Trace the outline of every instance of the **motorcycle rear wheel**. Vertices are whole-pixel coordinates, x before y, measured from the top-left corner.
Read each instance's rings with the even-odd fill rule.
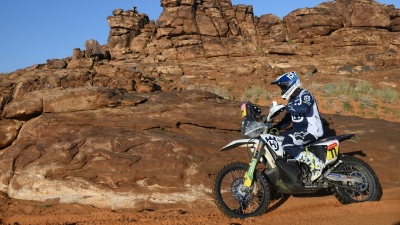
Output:
[[[370,201],[379,201],[382,195],[382,188],[376,175],[372,168],[366,163],[360,159],[350,156],[340,156],[343,163],[338,166],[333,172],[353,176],[360,178],[362,182],[354,184],[356,185],[345,184],[359,190],[353,190],[349,188],[343,187],[343,183],[337,183],[337,185],[332,185],[331,190],[340,203],[344,204],[348,204],[352,203]]]
[[[219,209],[226,215],[233,218],[241,218],[241,219],[260,215],[266,212],[270,198],[270,194],[269,185],[264,177],[260,172],[256,171],[255,172],[253,184],[247,191],[244,185],[244,177],[249,167],[248,164],[240,162],[234,162],[226,165],[218,172],[214,180],[213,192],[214,194],[214,199]]]

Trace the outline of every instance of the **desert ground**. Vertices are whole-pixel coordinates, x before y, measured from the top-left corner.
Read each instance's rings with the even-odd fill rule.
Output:
[[[184,224],[228,224],[232,225],[247,224],[308,224],[312,223],[319,224],[363,224],[396,225],[400,225],[400,190],[398,182],[391,182],[387,183],[383,182],[383,196],[380,202],[369,202],[346,205],[342,205],[335,199],[333,195],[328,194],[319,196],[285,196],[272,202],[269,211],[265,214],[261,216],[242,220],[229,218],[218,211],[217,207],[205,209],[196,209],[174,208],[162,210],[145,210],[141,211],[123,210],[109,210],[74,204],[57,204],[29,201],[11,200],[5,196],[1,196],[1,212],[2,224],[69,224],[67,225],[78,224],[163,224],[167,225]]]

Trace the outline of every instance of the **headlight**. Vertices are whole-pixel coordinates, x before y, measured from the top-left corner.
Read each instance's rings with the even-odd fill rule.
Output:
[[[243,124],[242,130],[243,129],[245,130],[244,135],[246,137],[251,138],[255,138],[259,136],[264,130],[266,126],[264,123],[254,121],[249,121],[247,124]]]

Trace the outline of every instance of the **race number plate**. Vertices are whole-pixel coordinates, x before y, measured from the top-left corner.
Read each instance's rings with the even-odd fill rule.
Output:
[[[338,142],[336,141],[334,142],[327,147],[327,161],[330,161],[337,158],[338,157],[339,149]]]

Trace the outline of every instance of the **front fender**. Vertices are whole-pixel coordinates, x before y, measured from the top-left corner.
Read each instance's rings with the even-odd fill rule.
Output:
[[[222,151],[230,150],[237,147],[248,147],[249,144],[258,144],[259,142],[259,140],[255,139],[240,139],[231,142],[219,150]]]

